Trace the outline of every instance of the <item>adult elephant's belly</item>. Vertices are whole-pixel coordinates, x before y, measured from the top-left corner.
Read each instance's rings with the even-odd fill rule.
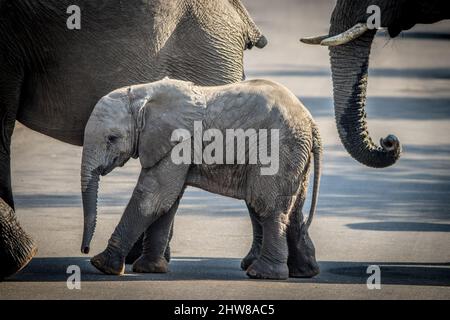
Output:
[[[83,142],[84,128],[90,113],[96,100],[86,95],[75,96],[71,95],[63,94],[57,90],[44,91],[37,89],[31,100],[29,95],[19,110],[17,120],[31,129],[67,143],[81,146]]]
[[[53,138],[73,145],[82,146],[83,144],[84,127],[80,122],[75,119],[70,119],[66,121],[62,119],[60,114],[56,115],[42,113],[37,116],[29,108],[18,116],[17,120],[28,128]]]
[[[199,188],[209,192],[233,198],[245,200],[247,191],[247,183],[246,178],[248,169],[248,165],[193,165],[190,169],[187,176],[186,185],[187,185]]]

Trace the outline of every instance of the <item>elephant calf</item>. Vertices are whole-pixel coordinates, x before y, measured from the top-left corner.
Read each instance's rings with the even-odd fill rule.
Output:
[[[289,277],[310,277],[318,273],[314,247],[307,231],[316,207],[320,177],[321,142],[317,127],[308,111],[290,91],[276,83],[264,80],[254,80],[228,85],[213,87],[194,86],[191,82],[166,79],[160,81],[118,89],[103,97],[94,108],[85,130],[81,178],[84,213],[84,228],[82,252],[87,253],[95,229],[99,175],[105,175],[118,166],[124,165],[131,157],[140,159],[142,168],[137,185],[121,219],[110,239],[105,251],[91,259],[92,264],[106,274],[123,274],[126,255],[144,231],[143,254],[133,263],[133,272],[167,272],[167,262],[164,255],[175,213],[186,186],[193,186],[218,194],[244,200],[249,210],[254,233],[252,248],[242,262],[242,267],[250,278],[283,279]],[[305,223],[301,210],[305,199],[312,155],[314,160],[314,185],[310,213]]]

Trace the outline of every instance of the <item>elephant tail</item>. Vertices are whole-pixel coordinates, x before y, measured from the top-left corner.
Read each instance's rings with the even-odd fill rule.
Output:
[[[312,152],[314,160],[314,172],[313,191],[310,210],[307,220],[306,224],[306,228],[310,228],[309,227],[313,219],[314,215],[316,209],[320,183],[321,173],[322,144],[319,132],[317,126],[313,123],[312,132]]]

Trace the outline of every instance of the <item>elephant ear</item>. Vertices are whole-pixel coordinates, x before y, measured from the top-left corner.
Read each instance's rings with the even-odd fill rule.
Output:
[[[192,138],[194,135],[195,122],[198,122],[197,127],[201,126],[205,115],[206,103],[204,95],[190,83],[172,80],[166,80],[161,82],[150,90],[147,99],[144,100],[144,104],[139,111],[138,120],[140,133],[139,134],[139,158],[143,168],[151,168],[170,153],[173,147],[184,140]],[[190,136],[183,136],[181,140],[175,141],[171,140],[174,131],[178,129],[183,129],[189,132]]]

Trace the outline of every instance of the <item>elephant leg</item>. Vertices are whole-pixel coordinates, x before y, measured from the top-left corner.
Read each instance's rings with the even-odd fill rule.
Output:
[[[247,208],[248,208],[252,226],[253,234],[253,240],[251,248],[247,255],[242,259],[241,264],[241,269],[245,271],[253,262],[259,258],[262,244],[263,235],[263,231],[261,223],[254,209],[247,203]]]
[[[308,164],[304,173],[301,187],[297,195],[295,204],[289,218],[289,222],[287,230],[287,237],[289,254],[288,259],[289,277],[313,277],[319,273],[319,268],[315,256],[315,249],[304,221],[302,210],[306,197],[308,186],[309,170],[310,166]]]
[[[20,270],[30,261],[37,251],[37,247],[33,241],[21,227],[15,215],[13,197],[11,185],[11,137],[13,133],[20,99],[21,77],[17,76],[15,71],[8,72],[7,67],[0,59],[0,72],[2,79],[0,79],[0,279],[6,278]]]
[[[287,231],[287,235],[289,255],[288,260],[289,276],[292,277],[302,278],[307,277],[313,277],[319,273],[319,267],[315,255],[315,247],[310,237],[305,223],[304,222],[301,206],[296,208],[295,208],[290,217],[290,222]]]
[[[37,248],[34,242],[23,230],[20,226],[17,220],[14,212],[10,206],[0,198],[0,280],[14,274],[19,271],[28,264],[28,263],[37,252]]]
[[[170,228],[168,241],[166,247],[164,254],[164,256],[167,262],[169,263],[171,259],[171,250],[170,243],[172,239],[173,235],[174,224],[174,220],[173,220]],[[178,205],[177,203],[177,207],[178,209]]]
[[[144,237],[145,233],[143,233],[136,242],[128,254],[125,260],[126,265],[127,264],[132,264],[142,255],[143,249],[143,245]],[[164,252],[164,256],[167,262],[170,262],[171,257],[170,242],[172,238],[173,234],[173,224],[172,222],[168,235],[169,235],[167,245]],[[155,223],[150,226],[146,233],[151,233],[150,229],[154,228],[153,226],[158,223],[159,219],[165,219],[164,215],[158,219]]]
[[[14,205],[11,184],[11,137],[13,133],[16,119],[17,106],[11,106],[8,104],[5,106],[1,105],[0,108],[0,196],[14,211]],[[0,98],[2,98],[0,91]]]
[[[172,234],[174,218],[181,198],[181,195],[172,206],[167,213],[164,214],[146,230],[143,242],[143,251],[141,256],[133,263],[133,271],[141,273],[164,273],[168,272],[168,262],[166,255],[169,242]]]
[[[127,264],[132,264],[141,256],[143,249],[143,244],[144,234],[146,233],[143,233],[138,239],[135,243],[130,251],[126,257],[125,262]]]
[[[287,279],[289,274],[287,263],[288,255],[288,250],[286,234],[286,221],[284,212],[275,212],[274,214],[267,217],[262,221],[263,234],[263,238],[260,257],[253,262],[247,269],[247,274],[250,278],[259,279],[271,279],[278,280]]]
[[[91,259],[91,263],[98,269],[107,274],[123,274],[125,265],[125,258],[137,240],[143,232],[163,214],[168,214],[171,208],[180,196],[183,190],[186,176],[189,166],[187,165],[176,165],[171,162],[170,156],[160,161],[156,166],[149,169],[142,169],[137,185],[121,219],[118,225],[112,235],[105,250]],[[170,227],[165,230],[167,235],[170,228]],[[144,235],[144,242],[146,238]]]

